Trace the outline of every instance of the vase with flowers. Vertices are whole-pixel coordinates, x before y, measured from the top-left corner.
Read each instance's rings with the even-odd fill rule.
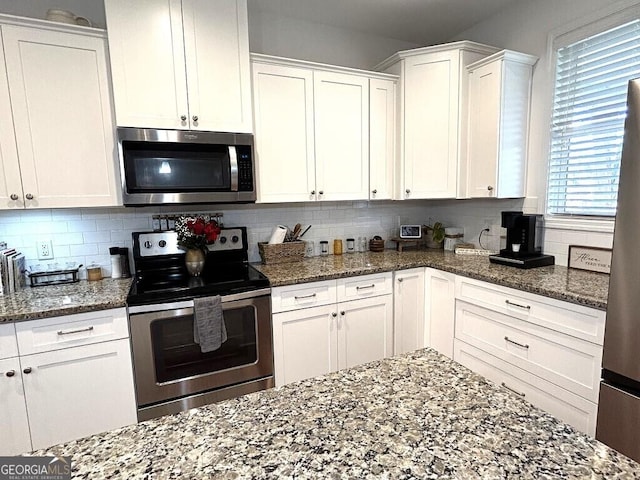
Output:
[[[215,220],[201,216],[181,216],[176,221],[175,227],[177,234],[179,247],[186,250],[185,257],[185,264],[189,274],[196,277],[200,275],[203,271],[206,258],[206,246],[214,243],[220,233],[220,228],[218,224]]]

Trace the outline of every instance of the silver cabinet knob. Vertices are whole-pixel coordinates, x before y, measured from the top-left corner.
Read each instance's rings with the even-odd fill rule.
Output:
[[[10,195],[10,199],[14,201],[18,200],[19,196],[15,193]]]
[[[32,372],[32,368],[30,367],[28,367],[23,370],[24,375],[25,374],[30,374]]]
[[[316,191],[314,190],[313,189],[310,193],[311,195],[315,195]]]
[[[319,195],[323,195],[324,192],[321,190],[317,193],[319,193]]]
[[[180,119],[181,119],[182,122],[186,122],[187,118],[187,116],[185,115],[181,115]]]
[[[34,198],[34,197],[31,193],[27,193],[25,196],[26,199],[29,200],[33,200]]]
[[[398,278],[398,282],[401,283],[403,282],[403,278]]]
[[[5,373],[5,374],[7,377],[11,377],[15,376],[16,373],[15,370],[10,370]]]
[[[196,122],[198,121],[198,117],[197,115],[193,115],[192,118],[193,121]]]
[[[341,311],[340,314],[342,316],[346,315],[346,312],[345,311]]]
[[[372,190],[372,194],[375,194],[373,195],[377,194],[377,189],[373,189],[375,190]]]
[[[411,191],[410,189],[406,189],[405,192],[408,196],[409,195]]]
[[[493,191],[494,189],[494,187],[492,186],[488,186],[487,189],[489,191]]]
[[[334,312],[331,314],[333,318],[337,317],[337,313]]]

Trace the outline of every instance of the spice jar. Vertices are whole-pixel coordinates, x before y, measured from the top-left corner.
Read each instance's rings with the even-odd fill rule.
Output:
[[[354,253],[355,251],[355,239],[353,238],[347,238],[346,241],[346,249],[347,253]]]
[[[342,255],[343,251],[343,244],[341,239],[335,239],[333,245],[333,251],[334,255]]]
[[[329,254],[329,252],[328,241],[324,240],[322,241],[320,241],[320,254],[323,256],[325,256]]]

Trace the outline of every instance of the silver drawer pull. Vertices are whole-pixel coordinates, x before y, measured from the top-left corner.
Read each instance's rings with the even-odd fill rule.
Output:
[[[357,286],[356,289],[359,290],[374,288],[375,288],[375,284],[370,284],[372,285],[361,286]]]
[[[531,306],[527,305],[523,305],[509,301],[510,300],[505,300],[505,302],[507,305],[516,307],[528,310],[532,309],[531,308]]]
[[[59,330],[57,333],[57,335],[61,336],[85,332],[89,332],[94,330],[94,326],[89,326],[89,327],[81,329],[65,331]]]
[[[525,393],[523,393],[519,392],[512,388],[508,386],[503,382],[502,381],[501,386],[515,394],[521,397],[521,398],[525,398]]]
[[[295,301],[296,300],[312,298],[316,297],[316,293],[313,293],[313,294],[302,296],[294,296]]]
[[[527,344],[522,344],[513,340],[512,340],[507,336],[505,336],[504,339],[508,342],[523,348],[528,349],[531,347]]]

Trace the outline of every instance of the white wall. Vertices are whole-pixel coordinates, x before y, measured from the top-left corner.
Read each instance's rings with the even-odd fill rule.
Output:
[[[399,50],[415,48],[420,46],[412,43],[297,19],[279,16],[266,12],[249,10],[249,32],[250,50],[253,52],[357,68],[370,69],[378,63]]]
[[[52,9],[61,9],[70,11],[80,16],[83,16],[89,19],[98,27],[104,28],[105,24],[104,2],[100,0],[0,0],[0,13],[43,19],[45,18],[47,10]]]
[[[547,161],[553,89],[553,60],[550,47],[550,35],[571,30],[608,14],[616,8],[639,2],[611,0],[528,0],[524,2],[517,2],[510,7],[492,18],[456,35],[452,40],[467,39],[533,54],[540,58],[534,69],[529,147],[529,158],[527,192],[532,209],[540,213],[544,213],[545,203]],[[568,245],[572,244],[597,246],[611,248],[612,244],[612,235],[603,231],[593,232],[587,226],[579,230],[564,228],[547,229],[545,236],[545,252],[556,255],[556,263],[566,266]]]

